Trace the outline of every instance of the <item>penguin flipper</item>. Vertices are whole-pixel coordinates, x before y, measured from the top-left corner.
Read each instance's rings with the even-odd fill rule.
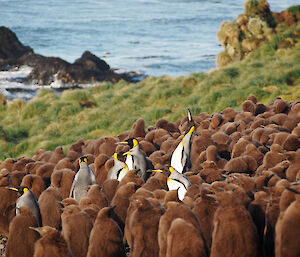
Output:
[[[91,174],[92,180],[92,184],[97,184],[97,182],[95,174],[94,174],[92,170],[92,176]]]
[[[72,198],[74,198],[74,192],[76,181],[76,179],[74,178],[70,191],[69,197]]]

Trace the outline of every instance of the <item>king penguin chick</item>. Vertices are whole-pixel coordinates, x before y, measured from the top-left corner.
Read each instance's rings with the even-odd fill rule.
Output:
[[[32,192],[29,188],[25,186],[26,187],[11,187],[8,189],[16,191],[20,196],[16,202],[16,215],[19,215],[20,213],[19,208],[22,207],[27,207],[32,213],[32,214],[36,219],[38,226],[42,226],[42,221],[39,204],[37,200]]]
[[[178,172],[176,169],[171,166],[169,168],[170,173],[171,173],[167,179],[167,185],[169,190],[177,190],[178,192],[178,198],[182,201],[185,196],[186,193],[189,186],[190,188],[191,184],[186,175],[183,174]],[[159,172],[164,172],[161,170],[154,170],[152,171]]]
[[[118,159],[118,154],[116,153],[114,153],[114,166],[109,170],[108,174],[107,179],[116,179],[119,181],[121,181],[127,173],[129,170],[129,169],[127,164],[123,162]]]
[[[179,173],[184,173],[187,169],[191,168],[190,154],[191,144],[191,138],[193,133],[195,129],[194,123],[189,109],[188,111],[188,123],[193,124],[192,126],[189,130],[184,136],[182,140],[176,148],[173,153],[171,159],[171,166],[175,168]]]
[[[300,236],[300,192],[292,188],[289,187],[285,188],[289,190],[295,194],[296,201],[293,201],[284,212],[280,221],[276,225],[276,236],[275,253],[276,257],[295,257],[300,255],[300,250],[299,245],[300,239],[299,234]]]
[[[112,214],[114,207],[105,207],[100,210],[98,214],[93,228],[91,231],[88,250],[87,257],[126,257],[125,250],[123,243],[123,236],[121,230],[116,222],[112,218]]]
[[[69,197],[75,198],[79,203],[81,199],[81,198],[86,196],[88,191],[89,186],[96,184],[97,184],[96,177],[95,175],[87,163],[88,161],[86,156],[79,158],[79,163],[80,167],[75,177],[72,185],[71,188]]]
[[[216,198],[219,204],[214,216],[211,250],[210,257],[225,257],[227,256],[254,257],[258,256],[258,237],[256,228],[250,215],[243,205],[238,202],[232,191],[217,192]]]
[[[147,163],[146,159],[144,155],[140,150],[140,146],[138,140],[135,138],[130,138],[120,144],[128,144],[130,148],[130,150],[123,155],[127,155],[126,162],[127,165],[129,170],[133,169],[137,171],[137,175],[145,182],[147,179]],[[128,159],[128,156],[131,156],[132,160],[132,165]]]
[[[167,248],[166,257],[179,257],[183,256],[200,257],[206,257],[208,256],[205,249],[205,243],[200,233],[192,224],[187,222],[181,218],[177,218],[172,222],[169,230],[167,234]]]
[[[34,252],[34,244],[39,238],[38,234],[30,229],[30,227],[37,227],[37,221],[33,216],[31,211],[27,207],[23,206],[18,209],[19,215],[15,216],[9,225],[9,231],[8,240],[6,246],[6,255],[4,256],[11,257],[32,257]]]
[[[30,227],[30,228],[34,230],[40,234],[41,238],[35,242],[34,250],[34,254],[33,257],[51,257],[55,256],[66,257],[72,257],[72,256],[68,248],[68,246],[66,242],[59,231],[56,229],[52,227],[48,226],[45,226],[41,227],[36,227],[38,228]]]
[[[71,204],[63,209],[63,212],[61,216],[62,220],[62,230],[61,232],[68,245],[68,247],[74,257],[86,257],[88,250],[90,234],[93,226],[92,221],[88,214],[83,211],[81,211],[79,207]]]

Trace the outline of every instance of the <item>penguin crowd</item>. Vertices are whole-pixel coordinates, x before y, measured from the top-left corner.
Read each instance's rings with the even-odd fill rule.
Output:
[[[145,122],[141,117],[133,124],[132,129],[113,137],[104,137],[94,140],[79,140],[69,147],[66,154],[60,146],[53,151],[38,150],[33,157],[8,158],[0,163],[0,236],[8,239],[0,254],[9,257],[103,257],[186,257],[300,257],[300,101],[288,102],[278,97],[268,106],[258,102],[254,94],[241,104],[241,112],[228,107],[220,113],[210,114],[206,113],[194,114],[189,110],[187,116],[175,123],[160,118],[154,126],[145,127]]]

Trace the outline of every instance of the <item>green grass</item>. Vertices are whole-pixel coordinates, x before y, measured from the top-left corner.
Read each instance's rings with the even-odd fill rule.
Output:
[[[65,152],[70,145],[80,139],[94,139],[104,135],[116,135],[131,128],[133,123],[140,117],[146,121],[146,126],[154,124],[160,118],[165,118],[171,121],[175,121],[184,117],[189,107],[194,115],[203,112],[214,113],[229,107],[239,110],[242,102],[251,94],[255,94],[262,103],[269,104],[277,95],[289,100],[300,100],[300,94],[300,24],[288,28],[282,27],[278,34],[270,41],[266,42],[240,62],[236,62],[221,69],[217,69],[207,73],[200,72],[180,77],[148,77],[143,81],[135,84],[122,81],[115,84],[105,83],[94,88],[65,91],[59,96],[50,90],[44,89],[39,90],[37,97],[26,104],[23,100],[15,100],[5,105],[0,104],[0,160],[9,157],[17,157],[23,155],[32,156],[38,149],[54,150],[56,146],[63,145]],[[291,47],[276,49],[279,43],[292,37],[295,43]],[[90,107],[86,107],[85,102],[94,103]]]

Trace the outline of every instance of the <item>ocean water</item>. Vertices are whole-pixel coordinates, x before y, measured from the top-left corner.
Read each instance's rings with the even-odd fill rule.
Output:
[[[113,68],[140,72],[150,75],[158,76],[166,74],[172,76],[184,75],[198,71],[207,71],[215,66],[216,55],[223,50],[215,36],[222,21],[234,19],[243,12],[244,0],[108,0],[88,0],[84,1],[78,0],[49,0],[45,1],[35,0],[0,0],[0,26],[6,26],[13,30],[23,44],[31,46],[35,52],[43,55],[60,57],[70,62],[80,57],[84,51],[88,50],[105,60]],[[299,4],[299,0],[269,0],[272,11],[280,11],[294,4]],[[1,85],[6,81],[2,79]]]
[[[72,62],[82,54],[86,49],[106,60],[111,67],[129,70],[142,71],[150,75],[183,75],[197,71],[206,71],[215,66],[215,55],[222,50],[216,38],[216,34],[222,20],[234,20],[244,9],[244,0],[111,0],[49,0],[45,1],[35,0],[0,0],[0,11],[1,15],[0,24],[8,27],[13,30],[24,44],[32,47],[35,52],[48,56],[57,56]],[[271,10],[280,11],[298,2],[298,0],[269,0]]]

